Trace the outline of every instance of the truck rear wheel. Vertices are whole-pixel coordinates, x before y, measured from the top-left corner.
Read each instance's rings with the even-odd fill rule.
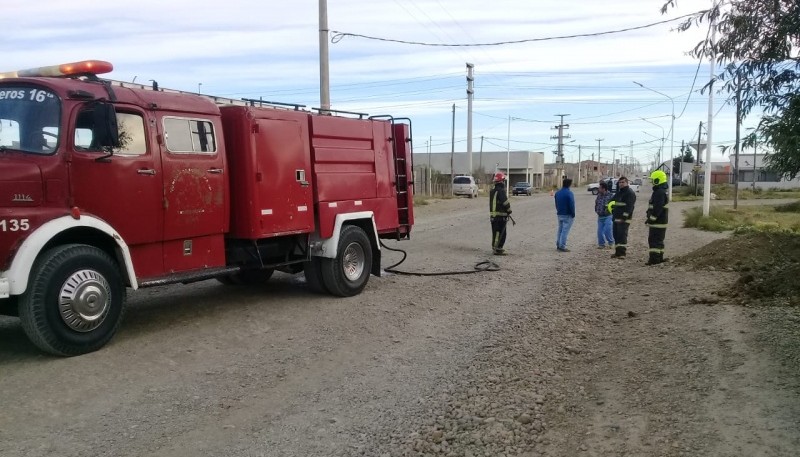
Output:
[[[73,244],[53,248],[41,255],[34,264],[26,292],[19,297],[18,310],[23,329],[31,341],[43,351],[56,355],[71,356],[92,352],[104,346],[113,336],[120,326],[124,312],[126,290],[117,264],[106,252],[92,246]]]
[[[362,291],[368,282],[372,266],[372,249],[369,239],[363,230],[356,226],[349,225],[343,227],[338,244],[337,258],[320,258],[322,275],[325,286],[331,294],[344,297],[357,295]]]

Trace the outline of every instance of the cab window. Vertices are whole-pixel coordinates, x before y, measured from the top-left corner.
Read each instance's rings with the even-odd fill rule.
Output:
[[[213,124],[209,120],[166,117],[163,121],[167,148],[171,153],[184,154],[212,154],[216,152],[217,148]]]
[[[137,156],[146,154],[147,148],[144,120],[140,114],[133,113],[116,112],[121,147],[113,149],[113,154],[123,156]],[[77,118],[74,139],[75,148],[79,150],[98,151],[102,149],[95,144],[93,109],[89,108],[80,112]]]

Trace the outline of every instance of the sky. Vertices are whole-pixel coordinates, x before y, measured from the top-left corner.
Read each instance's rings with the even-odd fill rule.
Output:
[[[563,115],[569,137],[564,150],[567,163],[598,156],[598,142],[601,159],[632,157],[642,163],[652,162],[664,142],[662,160],[668,160],[672,143],[676,155],[682,141],[697,141],[698,123],[708,124],[709,92],[699,93],[711,76],[710,64],[690,56],[689,51],[706,36],[706,28],[677,32],[678,20],[631,31],[572,38],[559,37],[617,31],[665,21],[711,7],[711,0],[684,0],[662,15],[663,0],[491,0],[327,0],[331,109],[411,118],[415,152],[451,152],[453,133],[456,152],[467,151],[467,62],[474,64],[474,97],[472,111],[472,151],[530,150],[544,152],[546,162],[554,162],[556,126]],[[154,79],[162,87],[235,98],[255,98],[320,107],[319,0],[229,0],[225,2],[194,0],[103,2],[92,0],[3,0],[4,31],[0,40],[0,72],[91,59],[107,60],[115,66],[107,78],[144,83]],[[735,109],[725,92],[713,94],[712,161],[728,160],[718,148],[735,143]],[[744,121],[742,132],[759,121],[755,114]],[[429,46],[404,42],[485,46]],[[674,142],[670,143],[673,106],[675,115]]]

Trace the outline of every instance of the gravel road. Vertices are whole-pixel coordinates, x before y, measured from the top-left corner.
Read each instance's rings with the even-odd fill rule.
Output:
[[[546,193],[511,199],[517,225],[509,228],[508,257],[491,257],[487,199],[452,199],[418,207],[412,241],[388,244],[408,251],[409,257],[399,270],[433,272],[469,270],[479,261],[495,260],[503,270],[466,275],[425,277],[393,275],[372,278],[363,294],[342,300],[309,293],[298,276],[278,274],[264,287],[230,287],[212,281],[129,293],[129,312],[118,336],[100,352],[69,359],[42,356],[26,339],[17,319],[0,317],[0,456],[420,456],[796,456],[800,447],[800,312],[794,309],[729,306],[711,292],[734,282],[733,272],[694,271],[672,264],[646,268],[645,188],[640,192],[627,260],[610,260],[610,251],[596,249],[593,197],[576,189],[579,216],[569,239],[570,253],[556,253],[554,203]],[[680,209],[697,203],[673,203],[673,220],[667,235],[668,256],[684,254],[721,236],[677,227]],[[398,254],[384,251],[384,267],[400,258]]]

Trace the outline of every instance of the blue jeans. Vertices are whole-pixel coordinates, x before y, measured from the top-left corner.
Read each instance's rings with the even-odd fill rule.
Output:
[[[613,227],[612,218],[609,214],[609,216],[602,217],[598,217],[597,228],[598,245],[602,246],[606,245],[613,246],[615,243],[613,235]]]
[[[558,220],[557,243],[557,248],[566,249],[567,239],[569,232],[574,221],[574,217],[567,215],[557,215]]]

